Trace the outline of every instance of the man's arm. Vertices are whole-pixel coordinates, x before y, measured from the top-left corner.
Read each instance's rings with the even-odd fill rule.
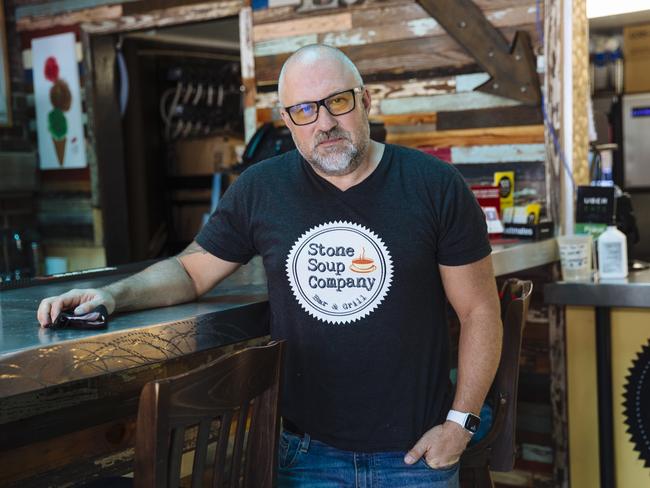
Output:
[[[503,329],[500,317],[500,306],[490,255],[483,259],[471,264],[460,266],[439,266],[446,294],[460,321],[460,329],[457,386],[452,408],[464,412],[471,412],[478,415],[494,378],[500,359]],[[407,455],[414,462],[424,455],[428,465],[437,468],[456,463],[472,436],[455,422],[447,421],[443,424],[435,427],[427,432]]]
[[[222,260],[205,251],[199,244],[193,242],[177,256],[158,262],[134,275],[99,289],[73,289],[62,295],[42,300],[37,313],[38,320],[41,326],[46,326],[53,322],[62,310],[74,309],[74,313],[78,315],[89,312],[99,305],[105,305],[109,313],[173,305],[194,300],[209,290],[236,270],[241,264]]]

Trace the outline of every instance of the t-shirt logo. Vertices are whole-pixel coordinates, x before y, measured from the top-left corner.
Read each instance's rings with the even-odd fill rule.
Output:
[[[286,265],[287,274],[294,295],[304,310],[321,321],[333,323],[347,323],[355,321],[368,315],[383,301],[390,287],[392,278],[392,262],[390,254],[383,242],[375,233],[366,228],[356,224],[347,222],[328,222],[308,230],[296,241],[289,254]]]

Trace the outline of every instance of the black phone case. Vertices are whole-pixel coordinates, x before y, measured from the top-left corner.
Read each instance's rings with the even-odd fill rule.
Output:
[[[106,308],[102,304],[90,312],[83,315],[76,315],[71,311],[64,311],[59,314],[49,328],[58,329],[96,330],[107,328],[108,322],[108,313]]]

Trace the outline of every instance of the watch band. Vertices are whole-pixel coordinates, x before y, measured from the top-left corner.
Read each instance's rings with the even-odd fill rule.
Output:
[[[453,409],[448,412],[446,419],[447,420],[457,423],[463,427],[466,430],[473,435],[477,431],[480,424],[480,417],[477,416],[470,412],[461,412]]]

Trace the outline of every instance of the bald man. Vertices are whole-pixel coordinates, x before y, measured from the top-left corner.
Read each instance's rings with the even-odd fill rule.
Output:
[[[281,405],[283,424],[279,453],[279,487],[445,487],[458,485],[458,461],[479,422],[477,417],[496,370],[500,355],[502,326],[483,213],[456,169],[422,152],[369,140],[370,96],[355,65],[339,50],[314,44],[298,50],[285,62],[278,81],[282,115],[298,149],[262,162],[245,171],[224,196],[214,215],[185,251],[130,278],[98,290],[78,290],[43,300],[37,315],[42,326],[47,326],[62,309],[73,308],[81,314],[102,303],[112,312],[167,305],[196,299],[257,254],[261,254],[268,279],[272,338],[288,340]],[[447,299],[461,320],[457,385],[454,391],[449,381],[449,336],[445,310]]]

